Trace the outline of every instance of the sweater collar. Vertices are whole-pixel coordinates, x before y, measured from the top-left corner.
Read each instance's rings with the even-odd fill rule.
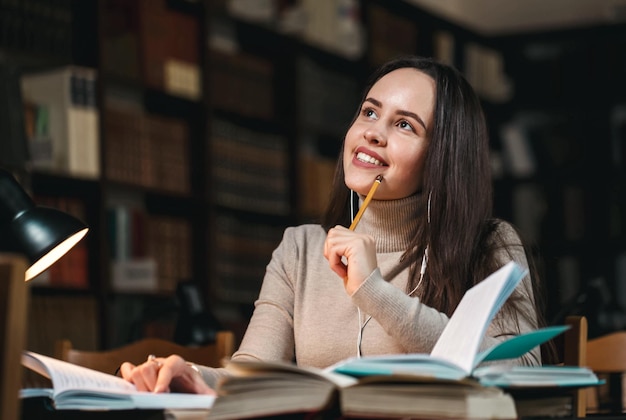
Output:
[[[420,208],[420,202],[421,194],[416,194],[399,200],[372,200],[363,215],[356,229],[357,232],[369,234],[375,238],[377,251],[381,253],[396,252],[405,251],[417,232],[418,218],[422,211]],[[360,198],[360,205],[363,201],[363,197]]]

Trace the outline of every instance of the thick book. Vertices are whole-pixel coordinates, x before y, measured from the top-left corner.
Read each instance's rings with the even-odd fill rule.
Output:
[[[298,367],[292,364],[279,362],[231,361],[226,367],[233,375],[221,379],[217,388],[218,396],[211,411],[210,419],[227,420],[289,415],[294,418],[398,418],[423,418],[512,419],[517,418],[515,402],[511,396],[500,388],[483,386],[474,381],[465,380],[455,381],[444,380],[434,381],[429,379],[398,375],[390,376],[374,376],[359,378],[310,367]]]
[[[141,392],[136,390],[135,386],[119,377],[90,369],[33,352],[25,351],[22,356],[22,365],[51,380],[52,388],[30,388],[22,389],[20,393],[21,398],[38,397],[48,397],[56,410],[117,410],[140,409],[211,409],[216,396],[211,395],[176,393],[163,393]]]

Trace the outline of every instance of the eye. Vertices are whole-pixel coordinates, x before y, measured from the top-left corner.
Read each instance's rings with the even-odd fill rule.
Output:
[[[404,120],[403,120],[399,122],[398,125],[401,129],[412,131],[414,131],[413,127],[408,121]]]
[[[368,118],[375,119],[379,118],[378,117],[376,113],[373,109],[369,108],[364,108],[362,112],[362,115]]]

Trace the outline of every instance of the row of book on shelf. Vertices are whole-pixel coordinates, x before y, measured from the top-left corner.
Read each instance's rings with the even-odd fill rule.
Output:
[[[253,303],[258,296],[267,265],[274,250],[282,237],[284,227],[244,221],[225,214],[219,214],[216,219],[215,247],[213,251],[215,262],[215,281],[216,293],[219,298],[226,302]]]
[[[139,109],[112,106],[106,108],[103,117],[105,140],[103,145],[105,177],[110,180],[173,193],[186,194],[191,192],[189,130],[187,122],[178,118],[149,114]]]
[[[187,280],[192,277],[192,229],[189,221],[182,218],[150,214],[143,210],[123,205],[117,205],[107,209],[107,226],[112,268],[112,288],[117,291],[174,292],[179,281]]]
[[[466,292],[430,354],[416,353],[348,358],[326,368],[304,367],[285,362],[230,360],[224,365],[230,374],[220,379],[216,386],[217,395],[176,394],[158,394],[135,391],[134,386],[118,377],[84,368],[29,351],[24,353],[22,361],[24,366],[51,380],[52,388],[34,388],[21,390],[22,398],[45,398],[56,410],[79,409],[129,409],[133,408],[205,410],[215,419],[236,419],[300,413],[332,413],[342,417],[399,418],[476,418],[513,419],[532,416],[572,416],[574,391],[584,387],[598,386],[603,383],[591,370],[582,366],[547,365],[539,366],[518,366],[514,364],[481,364],[487,362],[517,358],[566,331],[566,326],[552,326],[517,335],[481,352],[479,348],[487,328],[510,294],[526,273],[512,261]]]
[[[275,99],[274,90],[276,85],[275,78],[274,64],[267,58],[241,52],[234,53],[221,51],[217,49],[210,49],[209,54],[209,86],[211,94],[211,105],[219,109],[236,113],[248,117],[269,120],[275,117]]]
[[[261,132],[221,119],[215,119],[212,124],[210,157],[211,155],[212,181],[210,187],[217,203],[224,206],[237,209],[284,216],[289,214],[291,207],[290,202],[289,151],[287,138],[281,135]]]
[[[76,66],[68,66],[45,71],[24,74],[21,78],[21,95],[23,103],[25,128],[30,163],[33,168],[50,170],[87,178],[96,178],[100,177],[99,130],[99,114],[96,103],[96,86],[97,74],[95,69]]]
[[[96,104],[96,71],[89,68],[72,66],[24,75],[21,79],[26,137],[28,142],[29,162],[32,168],[54,171],[80,177],[97,179],[101,176],[100,165],[100,114]],[[185,194],[190,191],[190,169],[189,128],[186,121],[176,118],[149,114],[138,108],[126,107],[118,108],[114,105],[106,108],[102,117],[105,139],[103,143],[104,163],[104,174],[108,179],[144,187]]]
[[[202,96],[201,70],[199,65],[200,55],[201,29],[198,16],[171,8],[166,0],[147,1],[143,0],[120,1],[116,0],[104,0],[100,9],[101,41],[102,57],[101,68],[106,75],[130,81],[139,81],[152,88],[192,100],[199,100]]]
[[[20,51],[28,54],[44,56],[59,60],[68,60],[72,57],[75,38],[72,29],[77,18],[70,1],[28,0],[21,1],[7,0],[0,0],[0,9],[2,13],[0,17],[0,49],[5,49],[9,51]]]
[[[335,142],[340,143],[352,119],[357,111],[359,104],[360,84],[355,74],[347,73],[331,69],[306,56],[299,56],[296,63],[297,97],[298,123],[304,131],[317,131],[333,137]]]

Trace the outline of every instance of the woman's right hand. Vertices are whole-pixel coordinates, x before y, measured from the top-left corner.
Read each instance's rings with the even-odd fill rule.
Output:
[[[347,294],[352,295],[377,267],[377,261],[375,243],[374,238],[368,235],[358,233],[341,226],[336,226],[328,231],[327,237],[324,246],[324,256],[328,260],[330,268],[340,277],[344,280],[344,284]]]
[[[135,365],[129,362],[124,362],[120,367],[120,373],[124,379],[134,384],[138,391],[146,391],[158,393],[165,392],[178,392],[215,395],[215,391],[206,384],[199,373],[188,363],[181,357],[177,355],[170,355],[169,357],[163,358],[150,356],[147,361],[139,365]]]

